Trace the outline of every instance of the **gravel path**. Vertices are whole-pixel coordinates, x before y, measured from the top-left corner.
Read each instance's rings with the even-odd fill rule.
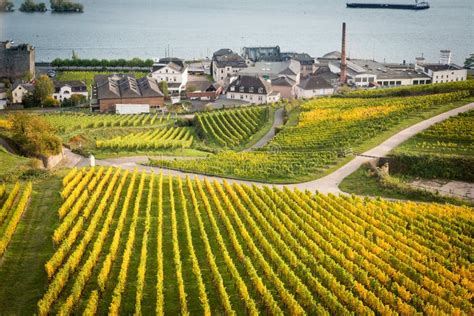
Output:
[[[394,135],[379,145],[363,153],[363,155],[381,157],[385,156],[396,147],[413,136],[435,124],[458,114],[474,109],[474,102],[461,107],[448,111],[414,125],[407,128]],[[302,183],[286,185],[274,185],[279,188],[286,186],[290,188],[297,188],[300,190],[318,191],[322,193],[328,193],[339,194],[343,193],[338,187],[342,180],[357,170],[362,164],[371,160],[372,158],[358,156],[343,166],[332,173],[320,179]],[[151,167],[138,164],[147,161],[147,157],[129,157],[99,160],[95,160],[97,165],[108,166],[113,166],[131,170],[135,169],[158,173],[162,171],[167,175],[178,176],[182,177],[189,176],[193,178],[196,176],[200,179],[206,178],[212,181],[215,180],[221,181],[226,178],[203,175],[178,171],[156,167]],[[261,186],[269,184],[240,180],[226,179],[230,182],[236,182],[242,184],[253,184]],[[81,166],[88,163],[87,159],[80,157],[78,163],[70,166]],[[272,132],[269,132],[262,143],[266,143],[273,137],[266,138]],[[76,155],[72,153],[66,153],[67,156]],[[277,118],[274,122],[277,123]]]
[[[275,111],[274,116],[274,121],[272,126],[268,133],[263,136],[259,141],[252,146],[243,151],[249,151],[253,149],[260,148],[264,146],[274,138],[275,134],[275,128],[279,126],[283,125],[284,119],[284,108],[280,108]]]

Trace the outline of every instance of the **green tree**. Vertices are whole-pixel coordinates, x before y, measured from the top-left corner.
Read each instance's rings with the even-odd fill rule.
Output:
[[[169,94],[168,83],[166,81],[162,81],[159,83],[159,87],[165,97],[169,96]]]
[[[467,58],[466,59],[464,63],[465,68],[473,68],[474,66],[474,53],[473,53]]]
[[[36,81],[34,92],[33,94],[36,100],[43,106],[43,105],[47,98],[51,96],[53,94],[54,90],[54,85],[51,79],[46,75],[41,75]]]
[[[12,124],[11,132],[12,134],[12,139],[20,148],[25,155],[32,156],[48,156],[57,154],[61,152],[62,143],[60,138],[56,136],[53,127],[45,120],[39,116],[19,112],[12,115],[9,118]]]

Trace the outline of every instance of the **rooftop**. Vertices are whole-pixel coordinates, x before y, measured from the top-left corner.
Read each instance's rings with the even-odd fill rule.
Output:
[[[459,66],[454,64],[424,64],[423,67],[425,68],[425,72],[426,70],[437,71],[456,70],[460,70],[463,68]]]
[[[227,90],[227,91],[231,91],[243,93],[258,94],[264,94],[266,95],[272,92],[271,84],[260,76],[244,75],[239,75],[235,80],[231,82]]]
[[[158,82],[154,79],[150,77],[144,77],[137,80],[133,75],[125,74],[115,74],[113,75],[97,75],[94,80],[96,84],[96,88],[94,91],[97,99],[133,98],[148,97],[163,97],[163,94],[159,88]]]
[[[327,81],[323,78],[319,76],[312,74],[313,75],[309,75],[302,78],[299,85],[298,86],[304,90],[330,89],[334,87]]]
[[[279,77],[283,75],[289,76],[293,76],[297,75],[300,71],[300,66],[297,61],[293,60],[286,61],[272,62],[267,62],[261,61],[253,64],[247,68],[241,71],[242,74],[255,76],[259,75],[267,77],[270,79],[274,79]]]

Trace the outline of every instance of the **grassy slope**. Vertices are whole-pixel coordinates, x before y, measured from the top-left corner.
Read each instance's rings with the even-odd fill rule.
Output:
[[[36,312],[36,303],[44,292],[47,285],[47,276],[44,270],[44,264],[54,251],[51,239],[52,232],[58,224],[58,218],[55,212],[59,207],[61,199],[58,193],[61,187],[61,178],[64,172],[55,175],[46,180],[34,184],[32,199],[25,213],[4,256],[0,261],[0,283],[4,284],[0,288],[0,310],[2,314],[32,314]]]
[[[374,197],[380,197],[394,199],[419,201],[424,202],[448,203],[457,204],[467,204],[469,203],[460,200],[431,194],[422,190],[418,190],[414,189],[409,191],[402,192],[402,191],[387,187],[381,185],[375,176],[371,175],[365,166],[361,166],[359,169],[342,181],[339,187],[344,192],[358,195]],[[400,178],[396,178],[403,184],[404,180]]]
[[[0,177],[13,173],[15,173],[21,169],[27,168],[30,161],[30,159],[23,157],[18,156],[7,152],[4,148],[0,146]]]

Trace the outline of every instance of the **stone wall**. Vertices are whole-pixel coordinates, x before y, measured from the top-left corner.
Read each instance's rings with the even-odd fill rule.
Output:
[[[9,42],[0,42],[0,78],[17,79],[25,76],[26,73],[30,73],[33,77],[35,74],[35,48],[27,44],[23,44],[14,46]]]
[[[58,164],[63,160],[64,156],[63,150],[60,154],[52,156],[46,157],[42,157],[42,161],[45,169],[51,169],[58,165]]]

